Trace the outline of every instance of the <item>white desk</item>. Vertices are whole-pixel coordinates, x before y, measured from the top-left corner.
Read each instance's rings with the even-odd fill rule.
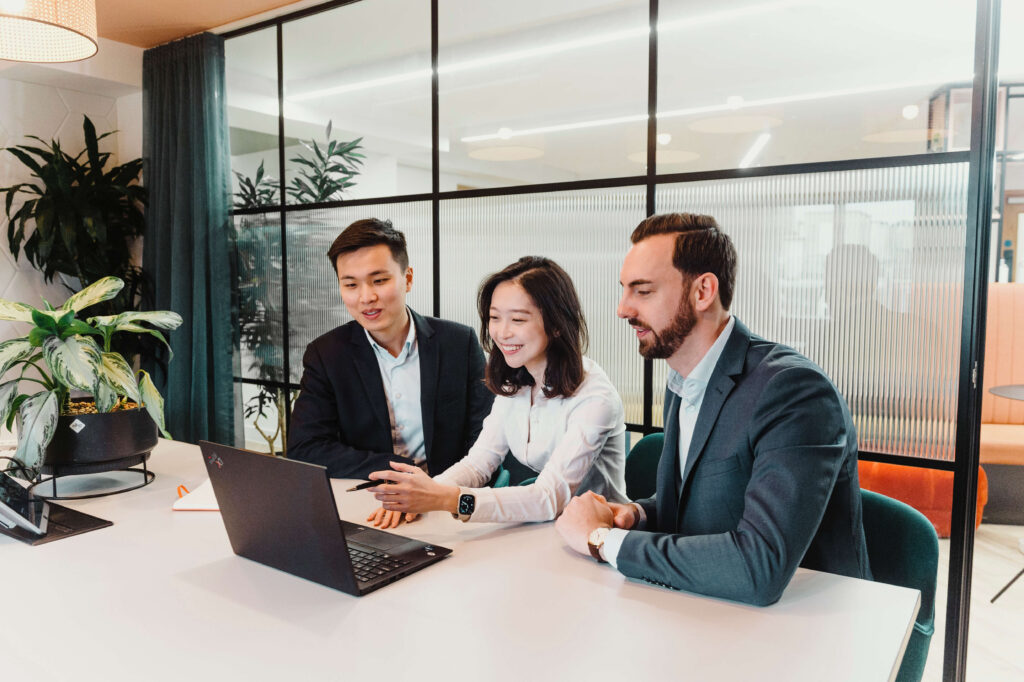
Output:
[[[106,498],[65,504],[114,521],[113,527],[34,547],[0,536],[0,565],[4,625],[0,630],[0,678],[13,681],[162,680],[186,682],[244,680],[581,680],[887,680],[896,670],[920,602],[916,591],[804,570],[799,570],[780,602],[763,609],[657,588],[628,580],[610,568],[566,550],[551,523],[516,526],[459,523],[446,514],[433,513],[400,531],[455,550],[450,558],[359,599],[233,556],[218,512],[171,512],[179,483],[192,487],[206,478],[198,447],[162,441],[150,462],[157,480],[146,488]],[[375,504],[369,492],[343,493],[341,481],[334,487],[343,517],[360,522]]]

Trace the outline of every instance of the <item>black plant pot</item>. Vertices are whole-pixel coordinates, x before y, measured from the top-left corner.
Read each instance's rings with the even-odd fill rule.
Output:
[[[46,449],[41,469],[43,474],[58,476],[95,473],[125,469],[144,462],[158,442],[158,428],[145,409],[130,409],[117,412],[60,416],[54,436]]]

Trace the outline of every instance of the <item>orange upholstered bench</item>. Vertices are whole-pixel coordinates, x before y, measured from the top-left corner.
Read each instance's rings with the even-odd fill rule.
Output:
[[[939,537],[950,537],[953,491],[953,472],[885,463],[861,461],[858,466],[859,480],[861,487],[899,500],[917,509],[931,521]],[[979,469],[975,528],[979,525],[988,499],[988,479],[984,469]]]
[[[988,294],[980,443],[980,462],[988,474],[990,486],[990,497],[985,516],[985,522],[1024,524],[1024,401],[1013,400],[993,395],[988,389],[998,386],[1024,384],[1024,283],[995,283],[990,285]]]

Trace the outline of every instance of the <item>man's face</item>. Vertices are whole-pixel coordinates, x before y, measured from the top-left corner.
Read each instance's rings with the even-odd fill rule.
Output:
[[[387,245],[381,244],[338,255],[336,262],[340,293],[347,310],[360,325],[372,334],[376,332],[385,337],[399,331],[406,321],[404,315],[406,296],[412,285],[412,269],[408,268],[403,272]]]
[[[676,235],[670,234],[650,237],[634,245],[625,258],[620,276],[623,292],[617,311],[618,316],[627,320],[637,334],[640,354],[649,359],[666,359],[673,355],[681,346],[696,324],[696,313],[688,295],[690,284],[672,263]]]

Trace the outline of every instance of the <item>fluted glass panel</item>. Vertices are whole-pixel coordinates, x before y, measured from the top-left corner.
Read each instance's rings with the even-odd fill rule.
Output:
[[[931,165],[673,184],[658,187],[657,212],[683,211],[712,214],[736,244],[740,262],[732,311],[754,332],[796,348],[826,369],[851,407],[862,451],[953,461],[966,227],[968,165],[964,164]],[[655,420],[660,423],[666,364],[658,361],[655,367]]]
[[[431,207],[429,202],[412,202],[318,209],[291,212],[287,215],[289,291],[289,336],[291,381],[299,382],[302,371],[302,356],[309,342],[337,326],[352,320],[341,301],[336,275],[327,257],[330,246],[343,229],[357,220],[372,217],[388,220],[406,236],[410,262],[414,272],[413,287],[407,298],[407,304],[418,312],[429,315],[432,311],[432,280]]]
[[[236,215],[233,219],[237,238],[236,243],[238,263],[237,294],[239,313],[239,363],[242,378],[283,382],[283,351],[284,329],[282,290],[282,272],[280,214],[275,212],[270,214]]]
[[[627,422],[642,422],[642,363],[629,327],[615,315],[619,294],[618,273],[629,244],[629,233],[645,215],[645,188],[624,188],[446,200],[441,203],[440,274],[442,316],[479,328],[481,323],[476,311],[476,290],[485,277],[526,255],[546,256],[558,262],[571,276],[578,291],[590,331],[589,356],[602,366],[618,389],[625,405]]]

